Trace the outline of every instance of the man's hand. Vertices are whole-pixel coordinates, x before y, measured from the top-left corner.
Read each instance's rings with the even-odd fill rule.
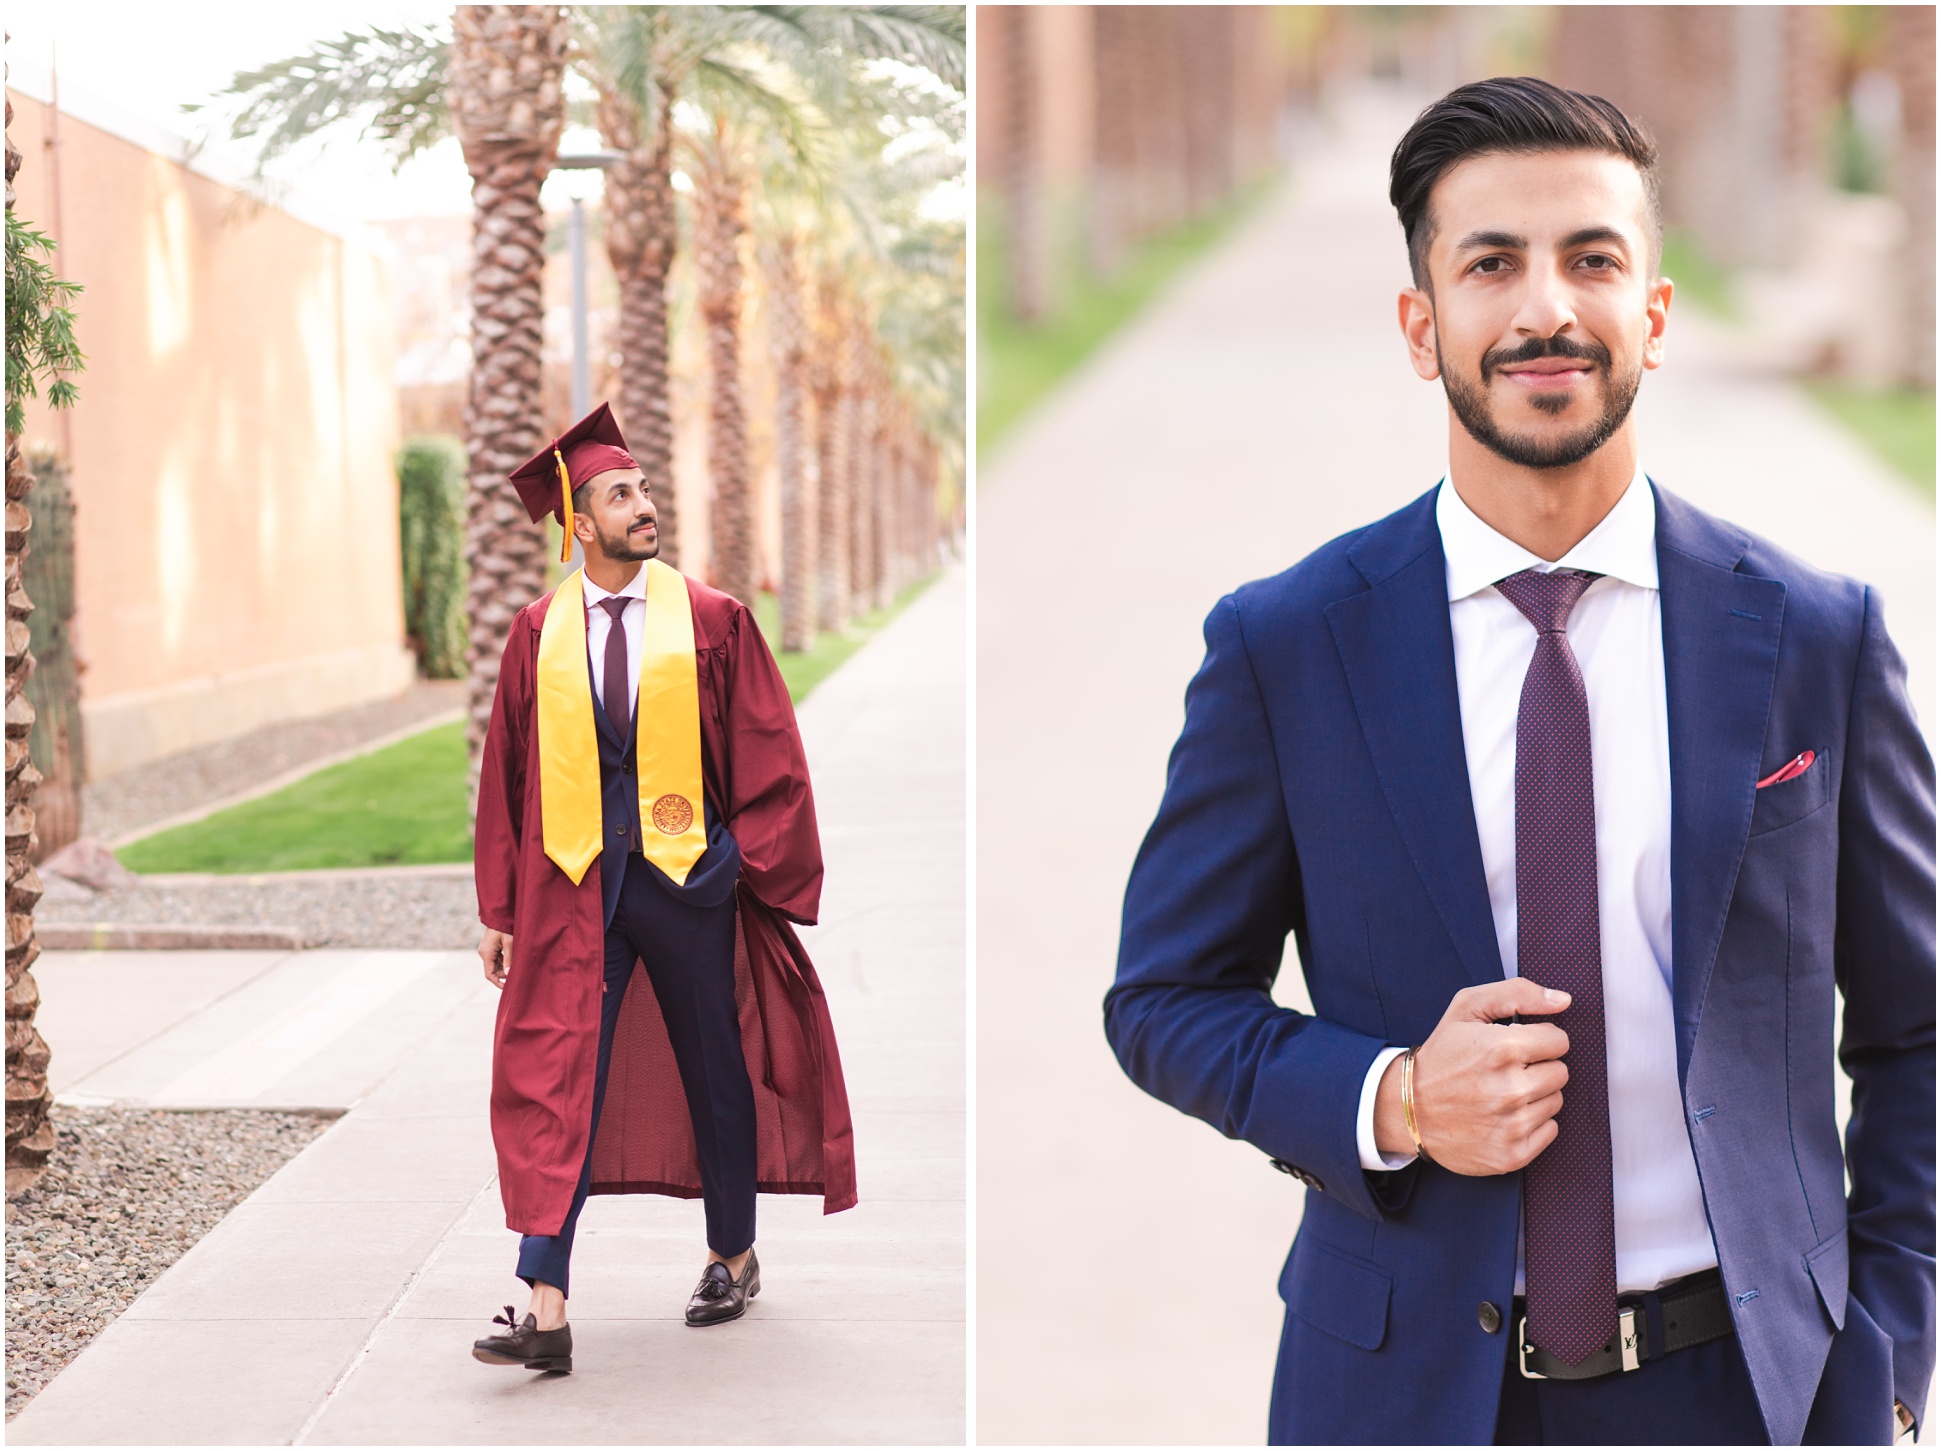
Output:
[[[1569,1005],[1570,995],[1518,977],[1458,992],[1435,1030],[1415,1054],[1414,1087],[1416,1122],[1424,1149],[1437,1164],[1472,1177],[1506,1173],[1522,1169],[1553,1141],[1568,1070],[1560,1060],[1569,1047],[1567,1036],[1557,1025],[1503,1023],[1512,1016],[1558,1013]],[[1386,1155],[1412,1154],[1416,1148],[1407,1131],[1401,1096],[1401,1058],[1390,1062],[1376,1091],[1375,1128],[1376,1146]]]
[[[510,966],[513,939],[509,934],[486,928],[477,950],[483,962],[486,980],[495,987],[502,989]]]

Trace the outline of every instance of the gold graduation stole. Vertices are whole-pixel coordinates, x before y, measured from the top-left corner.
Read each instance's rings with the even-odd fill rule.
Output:
[[[636,719],[636,766],[644,855],[679,885],[706,850],[697,681],[692,608],[684,577],[667,564],[649,560]],[[542,625],[538,655],[537,707],[542,835],[545,852],[577,886],[602,849],[603,828],[598,739],[588,667],[586,613],[580,569],[559,585]]]

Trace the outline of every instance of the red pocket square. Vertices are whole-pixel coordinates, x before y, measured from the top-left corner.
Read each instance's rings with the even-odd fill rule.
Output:
[[[1815,751],[1807,750],[1802,752],[1773,773],[1756,783],[1756,790],[1797,778],[1810,768],[1815,759]]]

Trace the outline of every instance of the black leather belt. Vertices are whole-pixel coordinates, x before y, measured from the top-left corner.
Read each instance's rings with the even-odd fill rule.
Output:
[[[1525,1299],[1519,1296],[1512,1302],[1518,1369],[1526,1379],[1583,1380],[1634,1369],[1677,1351],[1729,1335],[1734,1331],[1728,1300],[1718,1270],[1712,1269],[1676,1280],[1655,1291],[1618,1296],[1618,1332],[1606,1345],[1575,1367],[1560,1360],[1529,1341]]]

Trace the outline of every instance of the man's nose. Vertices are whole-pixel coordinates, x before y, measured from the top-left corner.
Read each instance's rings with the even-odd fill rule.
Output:
[[[1548,339],[1567,329],[1575,320],[1574,309],[1564,280],[1552,268],[1538,267],[1529,271],[1513,324],[1518,332]]]

